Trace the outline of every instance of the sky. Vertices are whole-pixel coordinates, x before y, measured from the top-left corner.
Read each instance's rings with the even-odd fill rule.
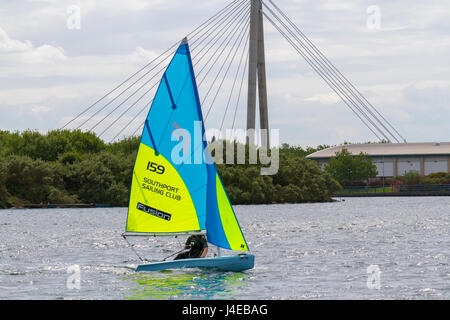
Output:
[[[0,130],[20,130],[33,129],[43,132],[59,128],[129,76],[168,48],[230,2],[215,0],[165,0],[0,0]],[[443,0],[375,0],[371,1],[353,0],[276,0],[277,4],[409,142],[435,142],[450,141],[450,2]],[[265,20],[266,56],[270,128],[279,130],[280,142],[301,146],[334,145],[346,142],[377,141],[375,137],[318,76],[278,32]],[[244,128],[246,103],[244,98],[239,108],[238,127]],[[373,23],[373,6],[379,11],[379,18]],[[80,10],[80,20],[73,20],[74,8]],[[218,104],[224,106],[227,102],[221,99]]]

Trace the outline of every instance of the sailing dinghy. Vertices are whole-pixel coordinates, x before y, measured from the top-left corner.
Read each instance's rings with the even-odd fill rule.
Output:
[[[254,265],[254,255],[250,254],[246,241],[215,165],[209,153],[205,135],[205,128],[194,71],[187,39],[183,39],[162,78],[146,119],[133,172],[125,236],[156,236],[200,234],[206,233],[208,243],[216,245],[220,254],[220,248],[240,252],[234,255],[209,258],[203,258],[156,262],[139,265],[135,271],[156,271],[181,268],[202,268],[236,272],[252,269]]]

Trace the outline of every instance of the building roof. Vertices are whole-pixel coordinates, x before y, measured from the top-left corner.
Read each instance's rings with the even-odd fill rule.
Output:
[[[362,152],[374,157],[379,156],[428,156],[432,155],[436,156],[441,155],[450,156],[450,142],[435,143],[391,143],[369,144],[352,144],[333,147],[319,151],[306,157],[310,159],[326,159],[334,157],[336,153],[346,149],[355,156]]]

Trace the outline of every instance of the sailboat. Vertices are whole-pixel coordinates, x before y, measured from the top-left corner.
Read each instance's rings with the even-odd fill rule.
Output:
[[[135,271],[156,271],[183,268],[201,268],[238,272],[254,268],[254,255],[249,253],[249,249],[223,184],[208,149],[205,133],[205,126],[188,41],[185,37],[181,43],[162,77],[144,126],[133,172],[126,227],[126,231],[123,236],[169,236],[205,234],[209,243],[218,247],[219,256],[211,258],[201,258],[154,262],[139,265]],[[240,252],[233,255],[220,256],[220,248]]]

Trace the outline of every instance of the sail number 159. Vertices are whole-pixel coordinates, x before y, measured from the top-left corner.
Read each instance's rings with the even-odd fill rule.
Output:
[[[165,167],[161,165],[159,165],[153,162],[149,162],[147,168],[148,171],[154,172],[158,174],[164,174],[165,170]]]

